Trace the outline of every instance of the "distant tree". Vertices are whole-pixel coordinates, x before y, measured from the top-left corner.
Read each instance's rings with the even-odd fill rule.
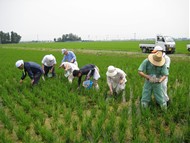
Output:
[[[0,42],[1,44],[14,43],[19,43],[21,39],[21,36],[16,33],[12,31],[11,33],[11,37],[9,33],[5,33],[2,31],[0,31]]]
[[[21,36],[16,33],[12,31],[11,34],[11,43],[19,43],[21,39]]]
[[[57,40],[57,42],[62,42],[62,38],[60,36]]]
[[[62,37],[57,39],[57,42],[61,42],[72,41],[81,41],[81,37],[78,37],[78,36],[71,33],[67,34],[63,34]],[[55,41],[55,40],[54,39],[54,41]]]

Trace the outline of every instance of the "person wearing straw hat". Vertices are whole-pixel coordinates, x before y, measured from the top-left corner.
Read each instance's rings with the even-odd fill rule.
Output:
[[[162,53],[163,52],[159,51],[153,54],[149,54],[147,59],[144,60],[139,67],[138,70],[139,75],[145,78],[145,81],[142,93],[141,104],[141,106],[146,108],[151,100],[151,94],[153,93],[157,103],[159,104],[161,108],[166,109],[167,109],[167,104],[164,98],[163,91],[161,83],[165,80],[166,76],[169,74],[165,64],[165,58],[163,58]]]
[[[76,56],[73,51],[69,51],[66,49],[62,49],[62,54],[64,54],[64,56],[62,62],[67,62],[74,63],[78,68],[78,62],[77,64]]]
[[[34,85],[38,83],[43,73],[43,71],[40,65],[34,62],[25,62],[22,60],[18,60],[15,64],[18,69],[22,70],[22,76],[20,80],[21,85],[23,82],[23,81],[27,75],[28,73],[28,77],[29,76],[31,80],[31,84]]]
[[[42,67],[44,75],[50,77],[55,77],[55,69],[56,61],[55,57],[51,54],[49,55],[45,55],[42,60]]]
[[[83,74],[84,75],[86,75],[85,80],[86,81],[90,79],[92,76],[93,78],[93,84],[95,89],[98,90],[99,90],[98,79],[100,78],[99,69],[96,65],[92,64],[88,64],[84,66],[78,70],[74,70],[73,72],[73,76],[76,77],[78,77],[78,88],[79,90],[80,86]]]
[[[163,56],[165,59],[165,64],[168,71],[169,72],[170,65],[171,61],[169,56],[166,55],[165,51],[162,50],[164,49],[160,46],[155,46],[154,51],[153,49],[152,53],[156,53],[157,51],[161,51],[163,55]],[[169,97],[167,93],[167,89],[168,77],[167,75],[166,78],[162,83],[162,86],[164,94],[165,102],[166,100],[167,104],[169,104],[169,100],[170,102]]]
[[[107,83],[109,87],[110,93],[110,95],[116,94],[117,95],[120,93],[122,93],[122,98],[123,102],[126,102],[125,95],[125,88],[127,80],[126,77],[126,73],[122,70],[113,66],[109,66],[107,72],[106,71],[107,79]]]
[[[65,71],[65,77],[68,77],[68,80],[71,84],[74,78],[73,73],[74,70],[79,70],[79,69],[75,64],[68,62],[64,62],[60,64],[62,65],[59,66],[59,68],[63,68]]]

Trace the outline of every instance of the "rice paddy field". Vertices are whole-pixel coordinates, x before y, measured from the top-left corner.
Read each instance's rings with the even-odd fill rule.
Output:
[[[171,101],[168,107],[167,111],[162,111],[156,104],[152,95],[152,101],[148,109],[141,109],[140,102],[144,79],[138,75],[137,69],[141,63],[149,54],[142,54],[138,45],[142,41],[130,41],[128,42],[78,42],[56,43],[28,43],[0,45],[0,132],[0,142],[3,143],[65,143],[63,142],[72,143],[113,143],[143,142],[160,143],[185,143],[190,142],[190,74],[190,52],[187,51],[186,46],[190,41],[177,41],[176,48],[176,53],[169,55],[171,59],[171,65],[168,86],[168,94]],[[83,88],[77,91],[77,79],[74,79],[73,83],[69,84],[68,80],[64,77],[64,73],[63,69],[58,69],[63,57],[61,53],[62,48],[72,49],[76,54],[79,67],[91,63],[99,66],[101,78],[98,81],[100,88],[99,92],[93,89],[88,90]],[[33,61],[40,64],[43,56],[47,54],[53,54],[57,59],[56,72],[57,76],[54,78],[46,78],[46,81],[41,80],[37,86],[31,87],[29,77],[26,77],[22,86],[19,82],[22,72],[15,67],[15,62],[20,59],[27,61]],[[123,70],[127,73],[126,95],[127,102],[122,104],[121,95],[108,101],[106,99],[108,88],[106,81],[106,73],[108,65],[113,65]]]

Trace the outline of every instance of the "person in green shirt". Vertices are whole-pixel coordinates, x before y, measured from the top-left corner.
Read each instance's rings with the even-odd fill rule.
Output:
[[[157,103],[159,104],[161,108],[166,109],[167,109],[167,104],[164,98],[164,96],[162,86],[161,84],[169,74],[165,64],[165,58],[163,58],[162,53],[163,52],[159,51],[153,54],[149,54],[147,59],[144,60],[139,67],[138,70],[139,75],[145,78],[145,81],[142,93],[141,104],[142,107],[146,108],[151,100],[151,97],[152,93],[153,93]]]

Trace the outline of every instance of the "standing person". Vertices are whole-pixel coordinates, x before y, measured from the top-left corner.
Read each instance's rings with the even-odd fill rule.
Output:
[[[151,97],[152,93],[153,93],[157,103],[159,104],[161,108],[166,109],[167,109],[167,104],[164,98],[163,91],[161,83],[165,80],[166,76],[168,76],[168,71],[165,64],[165,60],[162,55],[162,52],[159,51],[153,54],[149,54],[147,59],[144,60],[139,67],[138,70],[139,75],[145,78],[145,81],[142,93],[141,104],[141,106],[146,108],[151,100]]]
[[[171,63],[170,57],[166,55],[165,51],[162,50],[164,49],[160,46],[156,46],[152,52],[152,53],[156,53],[157,51],[161,51],[163,55],[163,56],[165,59],[165,64],[169,74],[170,63]],[[168,76],[166,76],[166,79],[162,82],[162,86],[164,94],[165,101],[166,101],[168,105],[169,102],[169,97],[167,93],[167,86],[168,80]]]
[[[76,55],[73,53],[75,52],[69,51],[66,49],[62,49],[62,54],[64,54],[64,58],[63,58],[62,62],[67,62],[74,63],[78,68],[78,64],[76,59]]]
[[[73,71],[75,70],[79,70],[79,69],[75,64],[68,62],[63,62],[59,67],[59,68],[63,68],[64,69],[66,73],[65,72],[65,77],[68,77],[69,82],[72,83],[73,78],[74,80]]]
[[[22,70],[22,76],[20,82],[22,85],[23,81],[27,75],[28,73],[28,77],[29,76],[31,80],[31,84],[34,85],[38,83],[42,74],[43,74],[43,71],[40,65],[34,62],[25,62],[22,60],[18,60],[15,64],[18,69]]]
[[[109,87],[110,91],[110,95],[116,94],[117,95],[122,92],[122,98],[123,102],[126,102],[125,95],[125,88],[127,80],[126,79],[126,73],[122,70],[113,66],[109,66],[107,72],[106,71],[107,79],[107,83]]]
[[[55,69],[56,61],[55,57],[51,54],[49,55],[45,55],[42,60],[42,66],[43,72],[45,76],[48,76],[48,73],[51,73],[49,74],[51,78],[51,76],[55,77]]]
[[[93,77],[93,81],[95,89],[97,90],[99,89],[98,80],[100,77],[99,70],[97,66],[92,64],[88,64],[84,66],[78,70],[74,70],[73,72],[73,76],[76,77],[78,77],[78,89],[80,88],[81,80],[83,75],[86,75],[85,80],[86,81],[90,79],[90,77]]]

